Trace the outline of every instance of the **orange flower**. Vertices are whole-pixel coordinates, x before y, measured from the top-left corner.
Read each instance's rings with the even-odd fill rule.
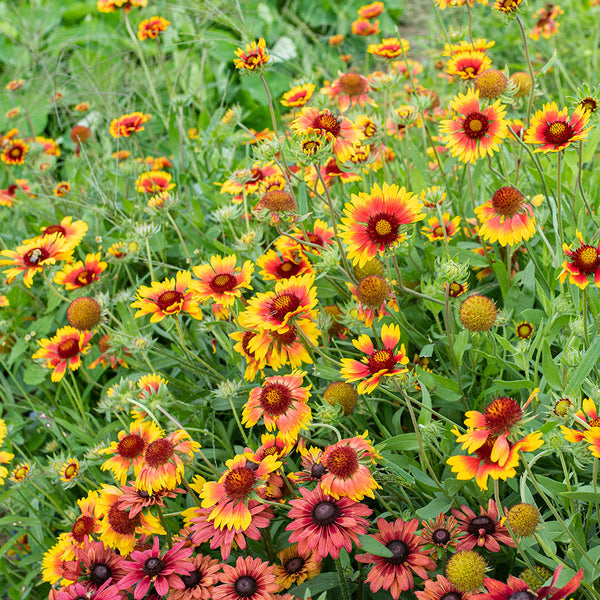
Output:
[[[379,20],[376,20],[372,22],[365,18],[361,17],[352,22],[352,32],[353,34],[362,36],[375,35],[380,33]]]
[[[69,291],[85,287],[99,280],[101,274],[107,267],[107,263],[101,260],[101,252],[94,254],[87,254],[85,260],[67,264],[54,276],[54,282],[64,287]]]
[[[22,86],[23,82],[23,79],[19,79],[17,80],[12,80],[4,87],[9,91],[15,91],[19,90]]]
[[[66,181],[61,181],[54,187],[53,191],[54,195],[58,197],[62,197],[66,195],[71,189],[71,188],[70,184]]]
[[[344,112],[350,108],[357,105],[364,107],[368,104],[373,106],[377,106],[373,99],[368,96],[370,87],[368,79],[358,73],[353,72],[345,73],[338,72],[339,77],[329,85],[323,87],[320,91],[331,99],[337,98],[339,112]]]
[[[0,155],[0,160],[8,165],[24,165],[25,157],[30,147],[21,139],[17,138],[12,138],[2,144],[2,152]]]
[[[375,1],[370,4],[362,6],[357,10],[358,16],[366,19],[370,19],[378,16],[383,13],[384,7],[383,2],[379,1]]]
[[[113,12],[117,9],[123,8],[127,13],[133,8],[139,8],[147,6],[147,0],[97,0],[97,8],[99,12],[105,13],[109,13]]]
[[[447,239],[449,242],[459,230],[460,217],[458,216],[450,220],[450,214],[446,212],[442,214],[443,221],[443,225],[437,216],[430,217],[427,222],[427,226],[422,227],[421,231],[430,241],[434,241]]]
[[[315,89],[315,85],[311,83],[296,86],[287,92],[284,93],[280,101],[282,105],[289,107],[302,107],[309,101],[313,94]]]
[[[367,52],[379,57],[387,59],[392,59],[407,53],[410,47],[410,45],[408,41],[404,39],[392,38],[384,38],[381,43],[368,45]]]
[[[586,431],[589,431],[596,429],[600,430],[600,417],[598,409],[594,401],[589,398],[584,398],[582,408],[575,413],[575,417],[578,419],[578,423],[590,428]],[[572,443],[580,443],[585,437],[585,430],[571,429],[561,425],[562,432],[566,440]]]
[[[80,331],[73,327],[66,326],[59,329],[51,339],[43,339],[38,342],[39,348],[32,357],[34,359],[44,359],[46,368],[52,369],[51,382],[58,382],[62,379],[68,367],[72,371],[77,370],[81,365],[81,355],[87,354],[92,346],[88,343],[92,337],[92,333],[88,331]]]
[[[87,102],[83,102],[79,103],[74,106],[74,110],[78,112],[85,112],[89,110],[90,106],[91,105]]]
[[[492,60],[482,51],[472,50],[455,54],[447,63],[446,68],[447,74],[458,76],[464,80],[474,79],[482,72],[490,68]]]
[[[168,191],[176,187],[176,184],[171,182],[172,175],[164,171],[149,171],[141,174],[135,182],[136,190],[141,193],[155,194],[159,192]]]
[[[135,113],[125,114],[118,118],[112,120],[109,130],[111,135],[113,138],[130,137],[133,133],[145,130],[144,129],[143,125],[152,118],[150,114],[144,114],[140,112],[133,112]]]
[[[260,70],[269,62],[270,57],[266,49],[266,41],[261,37],[258,42],[254,41],[250,44],[247,44],[245,51],[241,48],[237,48],[234,53],[238,58],[234,59],[235,68],[251,72],[256,70]]]
[[[294,248],[283,248],[279,253],[271,249],[259,257],[256,261],[257,266],[261,269],[260,274],[265,281],[286,279],[295,276],[314,272],[312,265],[303,251],[299,247]],[[277,241],[275,244],[279,251]]]
[[[144,20],[139,25],[137,35],[142,42],[148,38],[156,39],[160,33],[166,31],[171,22],[159,16],[155,16]]]
[[[199,301],[195,291],[191,285],[191,274],[186,271],[178,271],[175,278],[167,278],[162,282],[152,282],[150,287],[142,285],[137,291],[136,299],[130,306],[139,309],[134,318],[150,314],[152,323],[158,322],[168,316],[175,315],[183,312],[198,320],[202,319],[202,313],[199,305]]]

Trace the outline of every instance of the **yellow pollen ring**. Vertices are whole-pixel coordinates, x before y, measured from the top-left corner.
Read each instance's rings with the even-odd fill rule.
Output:
[[[549,133],[554,136],[558,136],[562,135],[566,131],[566,127],[565,123],[561,122],[553,122],[549,127]]]
[[[386,219],[381,219],[376,222],[375,227],[377,234],[384,236],[390,234],[392,230],[391,224]]]

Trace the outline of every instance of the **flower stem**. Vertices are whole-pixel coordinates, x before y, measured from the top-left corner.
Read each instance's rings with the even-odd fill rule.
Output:
[[[340,582],[340,586],[342,590],[343,600],[351,600],[350,597],[347,586],[347,583],[343,572],[343,568],[341,564],[341,559],[337,558],[333,560],[335,562],[338,575]]]
[[[530,127],[535,84],[535,76],[528,46],[527,37],[523,24],[518,15],[516,15],[516,20],[520,28],[524,46],[524,50],[527,63],[531,80],[531,88],[529,94],[527,109],[527,123]]]

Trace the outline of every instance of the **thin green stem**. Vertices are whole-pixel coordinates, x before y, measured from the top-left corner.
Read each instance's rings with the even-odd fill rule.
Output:
[[[526,33],[520,17],[516,14],[516,20],[520,28],[522,36],[526,60],[531,80],[531,88],[529,93],[527,109],[527,124],[529,128],[531,121],[531,116],[535,86],[535,75],[529,51]]]
[[[175,318],[175,323],[179,338],[182,349],[186,354],[193,358],[211,373],[215,376],[222,381],[226,378],[202,359],[188,349],[185,342],[183,331],[177,315]]]
[[[343,568],[341,564],[341,560],[338,558],[334,559],[340,583],[340,588],[341,586],[342,592],[343,600],[351,600],[350,597],[345,576],[343,572]]]

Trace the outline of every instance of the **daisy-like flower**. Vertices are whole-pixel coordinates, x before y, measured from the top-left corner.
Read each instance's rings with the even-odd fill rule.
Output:
[[[88,343],[93,334],[88,331],[80,331],[69,325],[59,329],[51,339],[44,338],[38,342],[40,347],[32,356],[33,359],[41,359],[45,360],[45,367],[53,370],[51,377],[51,382],[59,382],[63,377],[67,369],[74,371],[78,369],[81,365],[81,355],[87,354],[92,346]]]
[[[447,578],[441,575],[437,575],[436,580],[428,579],[424,581],[424,591],[415,591],[415,594],[418,600],[467,600],[471,596],[466,592],[460,592],[457,588],[453,586]]]
[[[489,476],[496,480],[501,479],[505,481],[515,476],[519,460],[519,452],[530,452],[542,446],[544,442],[541,432],[533,432],[514,443],[507,441],[508,447],[504,455],[505,460],[502,465],[495,461],[491,457],[496,440],[495,436],[488,437],[485,443],[476,450],[473,456],[467,455],[452,456],[446,461],[451,467],[452,472],[457,474],[458,480],[469,480],[474,478],[482,491],[487,489],[487,483]]]
[[[109,13],[114,12],[118,9],[124,9],[127,13],[133,8],[140,8],[146,6],[148,0],[97,0],[97,8],[100,13]]]
[[[475,50],[470,50],[456,54],[449,59],[446,65],[446,72],[451,75],[457,76],[464,80],[475,79],[481,73],[487,70],[491,67],[492,61],[483,51]]]
[[[99,492],[98,506],[100,513],[104,515],[100,523],[100,540],[110,547],[118,550],[123,557],[127,556],[135,548],[138,536],[142,534],[152,535],[154,534],[165,535],[165,531],[160,523],[159,519],[148,513],[141,512],[131,517],[129,512],[120,508],[119,502],[123,494],[122,490],[114,486],[104,485]]]
[[[397,303],[390,286],[386,279],[378,275],[368,275],[360,280],[358,287],[348,283],[353,296],[358,302],[358,306],[356,310],[356,315],[360,321],[363,321],[367,327],[371,327],[376,317],[380,320],[385,316],[390,314],[387,309],[388,306],[397,311]]]
[[[397,348],[400,338],[400,329],[398,325],[393,325],[384,324],[381,330],[381,338],[384,348],[376,349],[370,337],[364,333],[357,340],[353,340],[353,345],[361,352],[366,355],[360,360],[342,358],[342,368],[340,372],[343,379],[349,382],[361,381],[356,388],[359,394],[371,393],[380,383],[383,377],[389,377],[407,372],[408,368],[404,366],[409,362],[403,343],[398,352]]]
[[[202,508],[208,508],[213,507],[210,517],[214,522],[215,527],[231,529],[235,527],[243,531],[249,527],[252,521],[252,514],[248,505],[248,501],[252,493],[262,486],[269,475],[281,467],[281,462],[271,456],[267,456],[257,464],[249,460],[243,453],[226,462],[227,469],[217,482],[209,482],[205,483],[199,495],[202,499]]]
[[[311,98],[315,89],[315,84],[309,83],[293,87],[282,95],[282,99],[280,101],[283,106],[292,107],[303,107]]]
[[[85,586],[80,583],[74,583],[55,592],[54,600],[77,600],[84,598],[87,600],[121,600],[122,597],[120,589],[114,585],[109,585],[110,582],[107,582],[95,590],[91,591],[87,590]]]
[[[369,554],[360,554],[356,556],[357,561],[373,565],[366,580],[370,585],[371,591],[376,592],[381,589],[390,590],[392,597],[397,600],[402,592],[415,588],[413,572],[423,579],[428,579],[427,571],[435,569],[436,565],[422,548],[424,541],[415,533],[420,521],[416,518],[406,522],[399,518],[392,523],[380,518],[376,521],[379,532],[371,537],[384,545],[392,552],[393,556],[388,558]]]
[[[60,197],[64,197],[71,189],[71,188],[70,184],[66,181],[61,181],[54,187],[53,192],[55,196]]]
[[[141,21],[138,27],[137,37],[142,41],[143,41],[149,38],[154,39],[158,38],[159,34],[166,31],[171,22],[161,16],[155,16]]]
[[[224,562],[228,559],[234,546],[241,550],[245,550],[247,546],[247,539],[258,540],[262,537],[260,530],[270,526],[274,515],[272,509],[259,501],[251,499],[248,503],[251,519],[250,525],[244,529],[236,527],[222,529],[216,526],[213,519],[211,519],[212,508],[204,508],[194,507],[183,511],[186,526],[190,531],[189,537],[192,543],[197,546],[208,541],[212,550],[219,550]]]
[[[591,128],[585,128],[589,121],[590,113],[577,106],[570,118],[566,107],[559,111],[556,102],[546,104],[532,116],[530,126],[524,134],[524,142],[534,144],[538,146],[532,151],[545,153],[562,151],[575,141],[585,140]]]
[[[559,6],[550,2],[535,12],[534,17],[538,19],[536,24],[532,29],[530,33],[530,37],[535,40],[539,40],[540,36],[541,36],[547,39],[557,34],[560,24],[556,19],[559,15],[564,14],[564,10]]]
[[[515,548],[515,543],[499,517],[497,506],[494,500],[490,498],[487,509],[480,505],[480,516],[476,515],[467,505],[461,505],[462,512],[454,507],[452,513],[459,523],[459,531],[462,535],[456,551],[471,550],[477,547],[484,547],[492,552],[500,552],[502,544]]]
[[[193,458],[195,452],[200,449],[200,444],[192,440],[187,432],[183,430],[176,430],[166,437],[157,439],[149,443],[145,449],[142,464],[136,478],[136,488],[145,491],[150,494],[159,490],[172,490],[180,483],[185,471],[183,457]]]
[[[190,567],[193,569],[188,575],[179,575],[185,586],[183,589],[170,589],[168,598],[171,600],[212,600],[214,592],[214,587],[219,581],[218,574],[221,569],[221,565],[218,560],[201,554],[198,554],[192,558]]]
[[[1,161],[8,165],[20,165],[24,164],[25,158],[30,147],[21,139],[17,138],[11,138],[4,141],[1,146],[2,150],[0,157]]]
[[[261,71],[269,61],[270,57],[266,49],[266,41],[261,37],[258,42],[254,41],[250,44],[247,44],[245,51],[241,48],[238,47],[234,52],[237,57],[234,61],[236,69],[240,69],[248,72]]]
[[[368,522],[365,518],[371,514],[372,510],[364,504],[355,502],[348,498],[336,499],[324,493],[322,488],[318,487],[312,491],[305,488],[299,488],[301,497],[290,501],[291,508],[287,515],[293,521],[287,525],[286,530],[292,532],[288,540],[292,543],[297,542],[300,552],[312,551],[315,559],[319,561],[328,556],[338,558],[342,547],[351,552],[353,542],[359,545],[358,536],[366,533]]]
[[[107,267],[107,263],[101,260],[101,252],[94,254],[87,254],[85,260],[72,263],[66,264],[61,271],[57,272],[54,278],[54,282],[64,287],[69,291],[85,287],[99,280],[101,274]]]
[[[446,212],[442,214],[443,224],[439,222],[439,218],[436,216],[429,217],[427,221],[427,226],[422,227],[421,232],[431,241],[435,241],[447,239],[449,242],[459,231],[461,217],[457,216],[451,219],[450,218],[450,213]]]
[[[294,442],[302,429],[307,429],[312,419],[311,410],[307,403],[311,395],[310,386],[303,387],[303,377],[307,374],[303,372],[296,372],[289,375],[268,377],[262,385],[251,390],[248,402],[245,404],[242,414],[242,423],[248,427],[255,425],[263,417],[266,428],[270,431],[277,429],[285,442]]]
[[[260,275],[265,281],[287,279],[294,276],[298,276],[313,272],[313,267],[301,248],[297,247],[285,250],[280,253],[272,249],[268,250],[255,261],[260,270]]]
[[[134,319],[146,315],[152,315],[150,321],[153,323],[158,322],[168,316],[177,315],[182,312],[198,320],[202,319],[202,314],[198,298],[192,284],[191,274],[187,271],[178,271],[175,278],[167,278],[162,282],[152,282],[150,287],[142,286],[137,290],[136,299],[130,306],[140,309],[136,312]]]
[[[522,4],[523,0],[495,0],[493,10],[503,13],[507,15],[511,15],[515,13],[519,10],[520,5]]]
[[[327,109],[320,111],[316,108],[305,106],[291,124],[291,129],[297,134],[303,136],[317,135],[332,143],[333,152],[342,164],[351,158],[353,145],[362,139],[362,135],[359,129],[347,118],[340,116],[336,116]]]
[[[385,183],[381,189],[377,183],[373,186],[369,194],[362,192],[357,195],[353,194],[351,203],[345,204],[340,236],[348,248],[348,257],[352,260],[354,265],[363,266],[371,259],[405,239],[406,235],[402,230],[402,226],[409,225],[425,218],[425,214],[421,212],[422,205],[417,196],[396,185],[389,185]]]
[[[129,512],[130,518],[133,518],[143,510],[155,506],[165,508],[164,501],[165,498],[176,498],[178,494],[182,494],[186,491],[180,488],[175,488],[171,490],[157,490],[150,494],[142,490],[138,490],[134,485],[128,486],[122,485],[121,490],[123,493],[118,502],[118,507]]]
[[[361,436],[342,440],[328,447],[324,452],[320,461],[327,470],[321,478],[320,486],[324,493],[329,495],[336,499],[347,497],[355,501],[360,501],[366,496],[374,498],[373,490],[381,488],[374,479],[369,468],[380,457],[373,447],[366,432]]]
[[[121,486],[125,484],[129,470],[133,467],[134,474],[137,475],[143,463],[144,452],[149,444],[161,437],[165,433],[152,421],[137,420],[130,423],[128,432],[123,430],[119,431],[117,442],[111,442],[110,447],[99,450],[101,454],[113,455],[100,466],[101,470],[109,470]]]
[[[563,250],[568,257],[562,264],[563,269],[559,276],[560,281],[564,282],[568,275],[570,283],[576,285],[581,289],[585,289],[589,283],[589,276],[593,275],[595,286],[600,287],[600,244],[594,246],[584,243],[581,232],[577,231],[576,233],[580,246],[576,250],[571,250],[571,246],[563,245]]]
[[[74,222],[71,216],[66,216],[59,223],[55,223],[50,225],[41,227],[41,235],[50,235],[55,233],[59,233],[73,247],[77,246],[84,237],[88,230],[88,225],[85,221],[79,220],[75,220]]]
[[[159,170],[160,171],[151,171],[143,173],[138,177],[135,183],[136,191],[142,193],[155,194],[161,192],[168,191],[176,187],[175,183],[171,182],[172,176],[167,172]]]
[[[109,129],[110,134],[113,138],[128,137],[137,132],[143,131],[145,129],[143,125],[152,118],[150,114],[146,114],[136,111],[136,112],[123,115],[120,117],[112,120]]]
[[[82,102],[77,104],[72,108],[77,112],[86,112],[90,109],[90,104],[87,102]]]
[[[72,537],[67,533],[61,533],[57,539],[57,543],[44,553],[42,564],[42,580],[53,585],[62,580],[64,583],[72,580],[67,580],[65,576],[68,573],[67,568],[69,562],[75,558],[74,550],[76,543]]]
[[[26,287],[31,287],[34,275],[48,266],[53,265],[58,261],[69,261],[72,256],[73,248],[60,233],[39,236],[25,242],[15,250],[1,250],[0,256],[7,257],[0,259],[0,265],[12,265],[3,271],[7,276],[7,282],[12,283],[18,274],[23,273],[23,281]]]
[[[5,89],[9,91],[15,91],[20,90],[23,84],[23,79],[17,79],[19,80],[14,80],[8,81],[10,82],[6,84]]]
[[[335,156],[330,156],[324,164],[319,166],[319,170],[325,184],[329,188],[334,180],[339,178],[342,183],[358,181],[362,179],[359,175],[351,171],[343,171],[340,166]],[[318,176],[318,173],[315,165],[310,165],[306,170],[304,180],[320,194],[323,194],[325,189],[321,180]],[[354,155],[354,147],[351,154],[350,161]]]
[[[592,430],[597,428],[600,432],[600,415],[598,409],[593,400],[589,398],[585,398],[583,401],[582,408],[575,413],[575,417],[577,418],[577,423]],[[572,429],[565,426],[561,425],[562,432],[566,440],[572,443],[578,443],[584,440],[584,436],[585,430],[576,429]]]
[[[237,256],[233,254],[225,257],[218,255],[209,257],[211,262],[191,268],[194,274],[199,279],[191,282],[190,287],[196,295],[198,300],[205,302],[209,299],[228,308],[234,304],[236,298],[241,298],[242,289],[252,289],[250,283],[254,268],[251,261],[245,261],[243,266],[236,267]]]
[[[410,45],[408,41],[404,39],[392,38],[384,38],[380,44],[370,44],[367,49],[367,52],[381,58],[389,59],[393,59],[408,52]]]
[[[185,585],[180,576],[189,575],[192,570],[191,562],[187,560],[193,552],[193,548],[185,547],[185,542],[179,542],[162,555],[160,553],[158,536],[154,536],[152,548],[144,551],[131,551],[130,560],[122,562],[122,566],[128,573],[119,583],[120,589],[126,589],[135,586],[134,595],[134,600],[139,600],[144,597],[152,585],[159,596],[165,596],[170,589],[185,589]]]
[[[80,473],[80,465],[78,459],[71,456],[61,463],[58,467],[59,480],[66,484],[72,484],[78,477]]]
[[[368,104],[373,106],[377,106],[373,99],[368,96],[370,88],[368,79],[358,73],[352,72],[344,73],[338,72],[338,78],[330,84],[323,87],[320,91],[331,99],[337,99],[339,112],[343,112],[357,105],[364,107]]]
[[[27,478],[31,471],[31,465],[27,462],[22,462],[13,468],[10,474],[10,480],[14,482],[19,483],[23,481]]]
[[[249,169],[234,171],[231,177],[222,184],[218,183],[221,187],[220,193],[225,193],[233,195],[241,201],[244,190],[247,196],[257,193],[262,193],[266,192],[265,186],[274,180],[281,181],[284,186],[285,180],[281,171],[273,162],[261,163],[257,162]]]
[[[244,557],[238,557],[235,567],[223,564],[223,573],[218,576],[222,584],[215,587],[212,598],[216,600],[272,600],[274,594],[279,588],[274,574],[273,567],[259,558]]]
[[[275,285],[274,290],[258,294],[248,301],[248,307],[245,313],[247,324],[252,326],[283,334],[287,333],[293,325],[304,332],[305,326],[316,320],[315,308],[317,304],[316,290],[313,286],[315,275],[307,274],[278,281]]]
[[[522,193],[516,188],[509,186],[498,188],[491,200],[475,208],[475,212],[480,222],[479,235],[485,240],[492,242],[498,241],[502,246],[519,244],[523,240],[529,240],[535,231],[535,220],[532,207],[525,199]]]
[[[282,565],[274,565],[274,571],[280,590],[285,590],[289,588],[293,585],[299,585],[308,580],[312,579],[321,572],[321,563],[314,560],[312,552],[307,550],[303,552],[298,551],[298,544],[295,544],[279,552],[277,556]]]
[[[72,573],[73,581],[79,581],[85,588],[88,592],[97,590],[108,581],[112,585],[118,584],[122,578],[127,574],[123,566],[123,558],[116,552],[112,549],[105,546],[103,542],[95,541],[89,539],[85,539],[82,547],[75,547],[74,550],[76,562]]]
[[[95,491],[90,491],[87,496],[76,500],[82,514],[74,522],[69,534],[78,545],[82,544],[87,540],[91,534],[99,533],[99,520],[101,516],[99,512],[97,504],[98,500],[98,493]],[[73,581],[78,580],[75,577]]]
[[[445,551],[448,547],[455,548],[457,541],[457,528],[458,524],[456,520],[453,516],[447,517],[441,512],[435,519],[428,521],[422,521],[422,527],[421,536],[426,543],[433,546],[439,557],[441,551]]]
[[[88,369],[94,369],[101,364],[103,368],[107,368],[110,364],[111,369],[117,369],[118,365],[128,369],[126,361],[116,353],[111,352],[111,338],[110,334],[106,334],[98,340],[98,348],[100,352],[100,356],[91,363],[89,365]],[[122,348],[121,351],[127,356],[129,353],[127,348]]]
[[[380,33],[380,21],[378,20],[370,21],[368,18],[360,17],[352,22],[351,28],[353,34],[363,36],[376,35]]]
[[[384,7],[384,3],[380,1],[375,1],[369,4],[361,6],[357,11],[358,15],[363,18],[369,19],[374,18],[378,16],[383,13]]]
[[[475,163],[477,159],[492,155],[498,149],[499,145],[508,134],[505,108],[499,100],[484,108],[480,108],[479,93],[469,89],[466,94],[459,93],[451,102],[452,109],[459,114],[455,118],[441,121],[440,132],[446,134],[443,139],[451,155],[466,163]]]
[[[255,349],[250,349],[249,345],[252,340],[259,336],[259,331],[247,330],[249,331],[238,331],[228,334],[236,343],[233,348],[237,352],[245,358],[247,364],[243,379],[253,382],[258,372],[263,370],[267,364],[268,360],[267,354],[260,359],[257,357]]]

